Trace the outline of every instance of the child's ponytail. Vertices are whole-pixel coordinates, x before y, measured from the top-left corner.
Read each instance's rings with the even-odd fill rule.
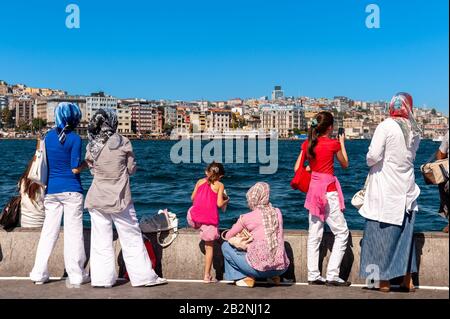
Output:
[[[213,161],[213,162],[209,164],[206,170],[207,174],[208,172],[208,176],[207,180],[209,184],[212,184],[219,180],[221,180],[219,179],[225,175],[225,172],[224,167],[221,163],[217,163]]]

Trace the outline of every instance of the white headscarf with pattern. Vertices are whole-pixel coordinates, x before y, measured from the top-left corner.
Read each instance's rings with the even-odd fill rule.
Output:
[[[276,253],[278,246],[278,227],[279,227],[277,211],[271,204],[269,200],[270,194],[270,185],[264,182],[259,182],[252,186],[249,190],[246,195],[249,208],[252,210],[257,210],[261,212],[264,226],[264,231],[267,244],[270,252],[272,256]]]

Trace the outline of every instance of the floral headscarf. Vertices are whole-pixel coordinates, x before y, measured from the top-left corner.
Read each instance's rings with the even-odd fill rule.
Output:
[[[264,231],[269,250],[272,256],[276,253],[278,245],[278,236],[277,238],[279,224],[278,221],[277,210],[273,207],[269,201],[270,193],[270,187],[267,183],[263,182],[259,182],[252,186],[249,190],[246,195],[249,208],[252,210],[258,210],[261,212],[264,226]]]
[[[413,101],[412,97],[408,93],[400,92],[393,96],[389,105],[389,113],[390,117],[394,119],[399,125],[401,129],[404,136],[405,142],[408,148],[412,146],[417,137],[419,139],[422,132],[414,118],[413,109]]]
[[[81,111],[77,104],[73,103],[65,102],[61,102],[55,109],[55,120],[56,128],[58,132],[58,138],[61,144],[64,144],[66,137],[66,133],[72,131],[77,127],[80,122],[81,118]]]
[[[95,161],[108,140],[110,140],[109,147],[111,149],[115,149],[121,145],[122,139],[120,135],[115,133],[117,129],[118,123],[117,116],[115,110],[108,108],[104,109],[99,109],[93,116],[88,126],[88,140],[89,138],[88,149]]]

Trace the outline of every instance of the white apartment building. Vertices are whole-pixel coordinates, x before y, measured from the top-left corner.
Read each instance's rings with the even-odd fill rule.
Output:
[[[86,97],[86,105],[87,117],[90,119],[95,112],[99,109],[101,108],[103,109],[108,108],[117,109],[118,103],[118,99],[111,96],[105,95],[104,92],[99,92],[97,93],[93,93],[89,96]]]
[[[302,108],[296,105],[291,105],[281,106],[277,104],[265,104],[260,106],[260,113],[261,127],[267,134],[271,131],[277,131],[280,138],[281,137],[290,137],[293,133],[294,129],[305,129],[306,125],[304,115]]]
[[[230,110],[220,109],[210,109],[207,113],[206,119],[207,125],[207,130],[209,131],[224,132],[229,131],[230,127],[231,119],[231,112]]]

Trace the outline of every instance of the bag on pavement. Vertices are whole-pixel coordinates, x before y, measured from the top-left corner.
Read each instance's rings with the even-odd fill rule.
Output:
[[[157,238],[158,244],[164,247],[169,246],[176,238],[178,234],[178,219],[175,213],[170,212],[166,209],[162,210],[159,210],[158,213],[152,216],[144,215],[141,219],[139,223],[142,232],[147,234],[152,233],[157,233]],[[169,232],[173,230],[172,237],[166,242],[161,242],[160,237],[162,232]]]

